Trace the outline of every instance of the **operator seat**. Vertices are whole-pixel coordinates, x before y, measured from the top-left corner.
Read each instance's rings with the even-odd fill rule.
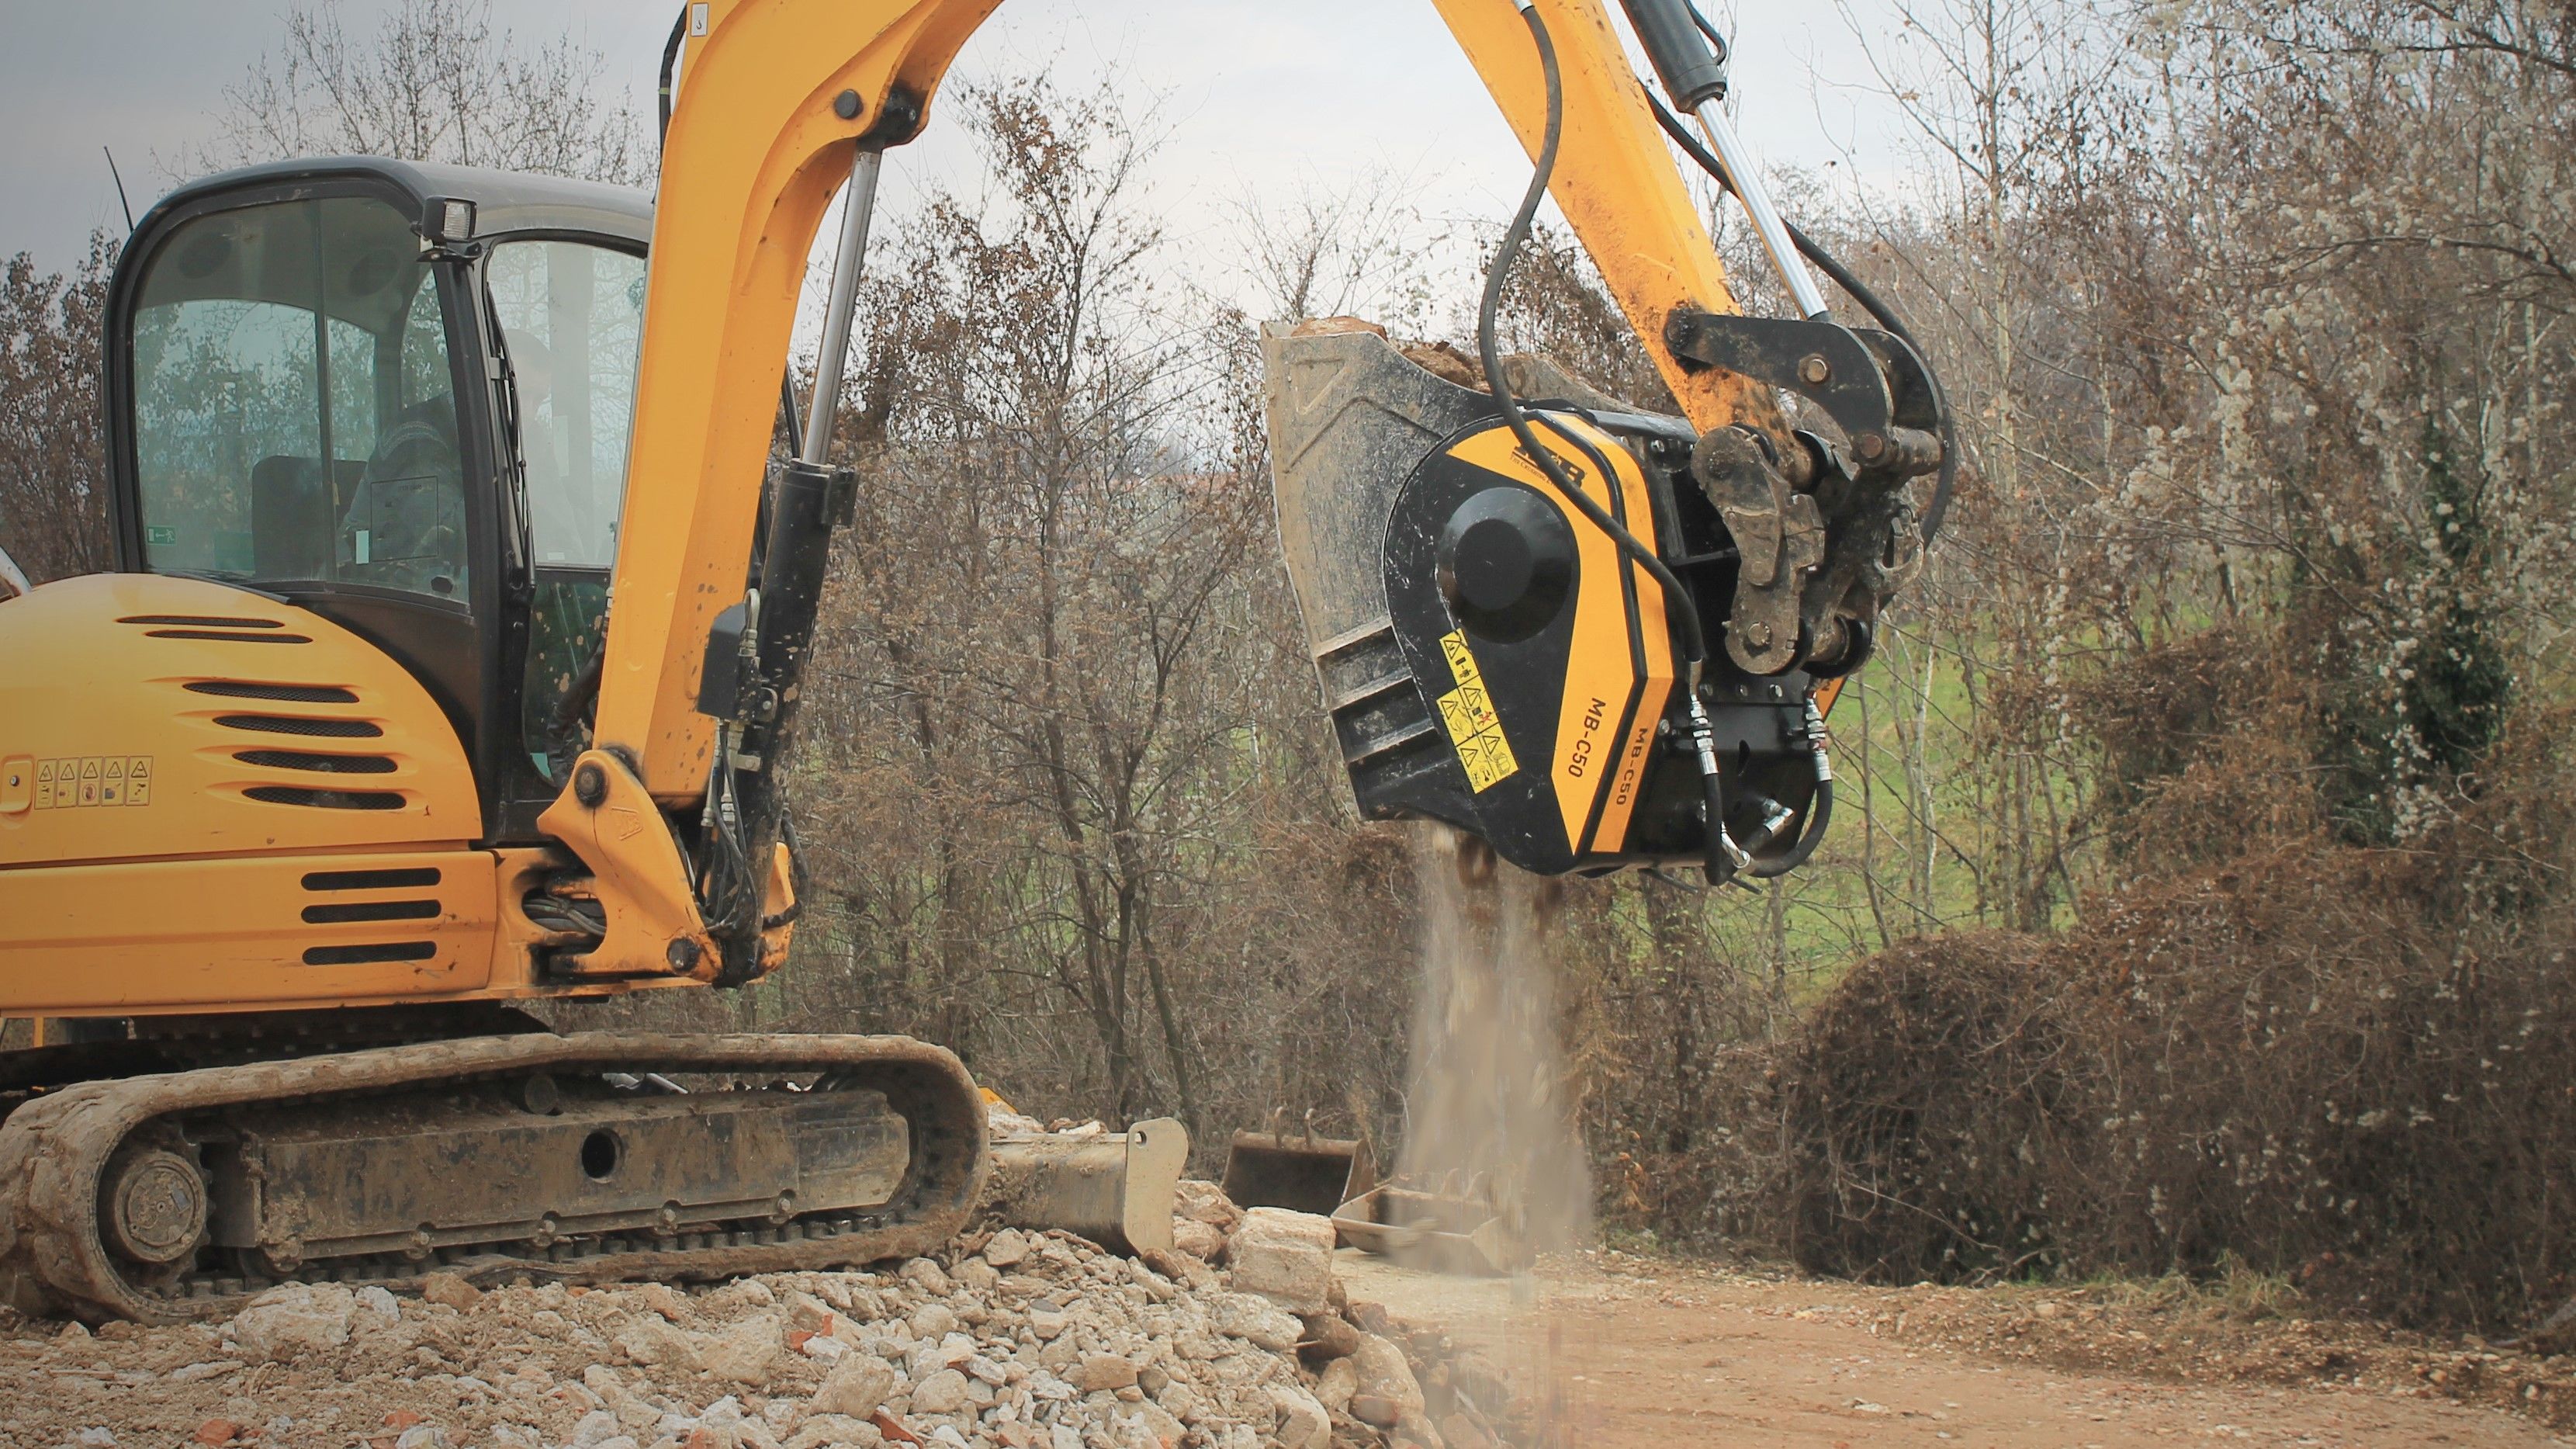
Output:
[[[406,407],[378,440],[340,528],[337,552],[342,579],[463,601],[466,587],[466,517],[462,472],[452,398],[443,395]]]

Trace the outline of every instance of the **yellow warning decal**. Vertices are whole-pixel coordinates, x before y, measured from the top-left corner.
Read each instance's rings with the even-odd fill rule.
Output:
[[[1437,706],[1474,791],[1478,793],[1515,773],[1518,767],[1478,667],[1462,631],[1451,631],[1439,640],[1457,687],[1437,698]]]

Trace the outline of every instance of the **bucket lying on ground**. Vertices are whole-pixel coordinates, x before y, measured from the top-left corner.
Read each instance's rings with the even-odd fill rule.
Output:
[[[1063,1229],[1129,1257],[1175,1251],[1173,1217],[1176,1189],[1189,1152],[1188,1132],[1180,1122],[1166,1118],[1134,1123],[1126,1133],[1041,1134],[992,1142],[993,1170],[987,1199],[1006,1223],[1029,1230]]]
[[[1329,1217],[1346,1201],[1365,1193],[1378,1184],[1374,1157],[1366,1141],[1317,1137],[1310,1134],[1240,1131],[1233,1133],[1222,1183],[1226,1196],[1239,1207],[1272,1206]]]
[[[1531,1256],[1525,1236],[1511,1231],[1489,1195],[1478,1191],[1428,1191],[1386,1184],[1343,1204],[1333,1215],[1338,1243],[1392,1258],[1406,1266],[1465,1276],[1503,1276],[1528,1263]]]

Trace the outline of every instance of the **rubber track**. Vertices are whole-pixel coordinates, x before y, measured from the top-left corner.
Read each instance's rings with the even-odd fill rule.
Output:
[[[66,1309],[83,1319],[170,1323],[231,1311],[240,1297],[167,1297],[128,1285],[99,1236],[100,1175],[119,1142],[153,1119],[249,1105],[303,1103],[524,1073],[836,1073],[852,1088],[878,1090],[911,1127],[912,1160],[893,1200],[862,1215],[859,1229],[826,1237],[758,1244],[612,1252],[571,1260],[486,1258],[480,1270],[587,1282],[819,1269],[926,1254],[957,1234],[971,1214],[989,1170],[984,1102],[957,1058],[944,1048],[901,1036],[756,1034],[706,1035],[600,1032],[467,1038],[81,1084],[28,1102],[0,1122],[0,1278],[40,1288],[30,1308]],[[367,1280],[399,1287],[412,1280],[374,1277]],[[458,1269],[424,1263],[422,1273]]]

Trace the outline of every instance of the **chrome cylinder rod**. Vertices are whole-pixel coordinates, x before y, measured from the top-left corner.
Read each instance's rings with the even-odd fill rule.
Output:
[[[1771,201],[1748,152],[1725,117],[1719,101],[1711,99],[1694,108],[1694,114],[1711,149],[1727,173],[1725,179],[1754,225],[1764,251],[1784,280],[1802,314],[1811,320],[1827,318],[1831,310],[1793,245],[1781,217]]]
[[[813,395],[804,423],[800,461],[813,467],[824,464],[847,362],[856,297],[883,158],[883,151],[863,146],[856,151],[845,193],[841,228],[829,286],[825,320]]]

